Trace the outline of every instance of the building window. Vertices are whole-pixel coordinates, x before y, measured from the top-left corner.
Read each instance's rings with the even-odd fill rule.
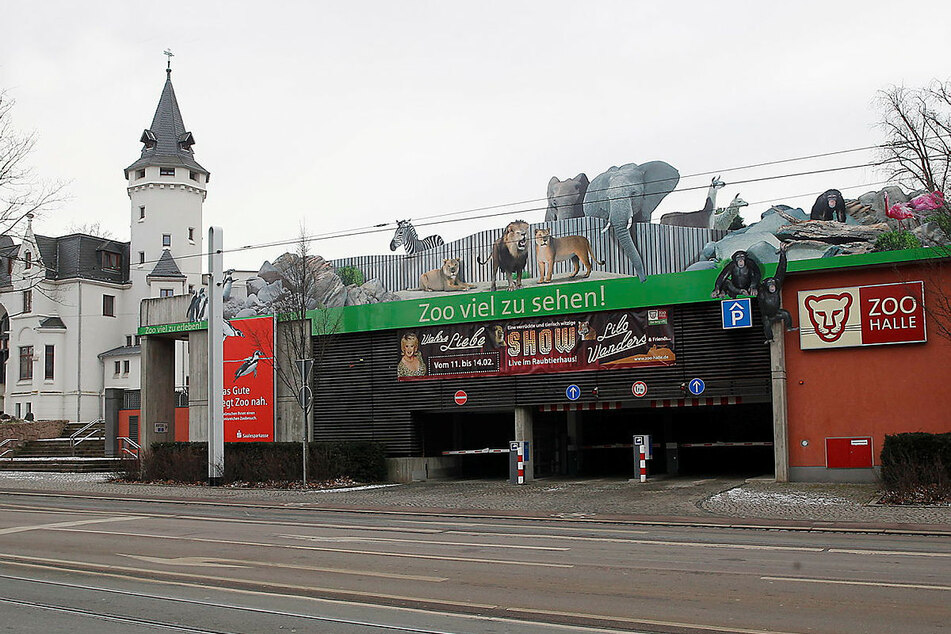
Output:
[[[45,380],[54,380],[54,345],[45,345],[45,353],[44,376]]]
[[[32,267],[32,254],[30,251],[26,251],[25,254],[25,269],[31,269]]]
[[[12,275],[13,271],[13,262],[14,262],[13,258],[6,258],[7,270],[7,275]]]
[[[134,345],[138,346],[139,345],[140,345],[141,338],[139,335],[135,335],[134,340]]]
[[[118,270],[120,267],[120,254],[106,251],[102,251],[102,265],[104,269]]]
[[[103,315],[113,317],[115,316],[115,296],[103,294]]]
[[[193,284],[189,284],[188,287],[188,294],[193,294],[195,289],[194,285]]]
[[[126,338],[126,347],[131,347],[133,344],[133,336],[131,335],[127,335]]]
[[[189,174],[189,178],[194,181],[196,182],[200,182],[199,176],[197,172],[195,171],[190,171]]]
[[[160,170],[160,176],[175,176],[175,168],[161,167]]]
[[[139,264],[144,264],[146,260],[146,256],[144,251],[140,251],[139,254]]]
[[[138,169],[136,172],[136,179],[141,179],[145,177],[145,169]]]
[[[160,290],[160,297],[164,298],[168,297],[172,297],[174,294],[174,289],[170,289],[164,288]]]
[[[20,419],[22,415],[22,408],[21,403],[16,403],[15,406],[15,418]]]
[[[144,206],[140,206],[139,209],[139,218],[140,220],[144,220],[146,216],[146,207]]]
[[[32,290],[22,290],[23,308],[23,313],[28,313],[32,312]]]
[[[188,230],[188,240],[192,242],[194,242],[195,236],[195,231],[194,227],[189,227]]]
[[[21,346],[19,349],[19,362],[19,380],[32,380],[33,376],[33,346]]]
[[[123,374],[124,376],[128,376],[130,372],[130,362],[129,360],[125,360],[121,363],[123,363]]]
[[[121,362],[117,360],[118,361],[114,361],[114,376],[118,377],[120,375],[121,367]]]
[[[170,247],[171,245],[171,234],[163,234],[162,239],[162,246],[165,247]]]

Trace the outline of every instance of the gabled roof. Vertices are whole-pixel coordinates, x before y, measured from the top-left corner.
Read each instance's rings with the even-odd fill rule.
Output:
[[[41,321],[39,327],[42,328],[48,328],[67,329],[65,324],[60,317],[52,316],[54,317],[47,317]]]
[[[194,160],[192,146],[195,142],[193,135],[186,130],[170,78],[172,72],[168,70],[165,84],[150,127],[143,132],[139,142],[144,143],[140,159],[124,170],[127,179],[131,170],[139,169],[149,166],[185,167],[208,175],[210,173]]]
[[[185,275],[182,274],[170,251],[164,250],[159,260],[148,277],[175,278],[185,278]]]
[[[98,357],[102,358],[118,356],[129,356],[138,355],[141,353],[141,349],[139,345],[132,346],[122,346],[111,349],[99,354]]]

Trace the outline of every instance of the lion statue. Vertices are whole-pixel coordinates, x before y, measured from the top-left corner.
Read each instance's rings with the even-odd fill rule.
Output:
[[[551,282],[554,265],[559,262],[571,260],[573,265],[573,271],[568,277],[573,278],[577,276],[580,270],[580,264],[584,265],[585,271],[581,278],[588,278],[591,274],[593,262],[603,266],[606,262],[595,257],[589,241],[586,237],[578,235],[565,236],[558,238],[551,235],[551,231],[547,228],[540,228],[535,230],[536,260],[539,270],[539,284]]]
[[[459,280],[461,263],[459,258],[444,259],[441,267],[424,273],[420,277],[420,288],[424,291],[464,291],[475,287],[474,285],[468,284]]]
[[[496,240],[491,250],[492,270],[492,276],[491,291],[497,290],[496,280],[498,271],[502,272],[508,281],[508,289],[512,290],[522,287],[522,275],[527,264],[528,254],[528,246],[529,224],[521,220],[515,220],[506,226],[501,237]],[[484,260],[480,257],[478,261],[481,266],[490,260],[488,255]]]

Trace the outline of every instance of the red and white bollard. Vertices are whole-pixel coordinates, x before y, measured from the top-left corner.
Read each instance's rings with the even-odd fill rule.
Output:
[[[525,464],[524,457],[525,443],[518,443],[519,447],[517,455],[517,484],[525,484]]]
[[[639,445],[639,478],[641,483],[647,482],[647,472],[646,449],[645,445]]]

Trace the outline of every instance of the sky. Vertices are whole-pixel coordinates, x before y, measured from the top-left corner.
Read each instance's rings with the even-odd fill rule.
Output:
[[[16,100],[14,124],[40,137],[29,162],[43,179],[68,181],[69,201],[33,222],[37,234],[60,235],[77,226],[99,223],[119,239],[129,239],[130,205],[122,170],[139,158],[141,130],[149,126],[165,80],[165,48],[174,52],[172,80],[187,129],[195,135],[195,159],[211,172],[203,224],[223,227],[228,266],[249,270],[293,247],[242,248],[298,238],[302,222],[308,234],[340,233],[390,222],[377,234],[314,241],[310,251],[328,258],[388,252],[395,219],[413,218],[422,236],[438,232],[448,241],[515,220],[542,221],[548,180],[584,173],[591,179],[615,165],[663,159],[681,171],[680,185],[653,214],[701,209],[710,178],[718,173],[728,186],[719,192],[718,207],[739,194],[751,204],[743,212],[749,223],[776,202],[809,209],[819,192],[838,187],[848,198],[882,187],[883,173],[867,167],[790,178],[789,174],[866,164],[874,154],[863,151],[742,170],[732,168],[872,146],[882,141],[875,92],[894,84],[917,86],[950,78],[951,40],[921,27],[951,19],[947,1],[915,1],[915,21],[895,2],[761,2],[519,1],[303,1],[243,2],[0,0],[0,88]],[[444,214],[454,222],[427,226],[427,217]],[[490,213],[498,216],[457,221]]]

